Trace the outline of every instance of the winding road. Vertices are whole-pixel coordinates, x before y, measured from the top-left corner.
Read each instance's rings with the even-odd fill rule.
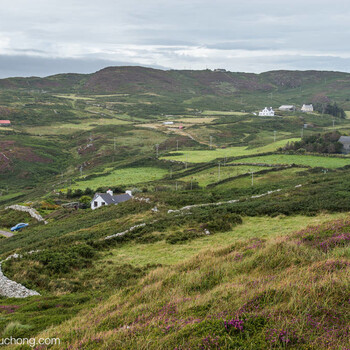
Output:
[[[13,236],[14,234],[12,232],[4,231],[0,230],[0,235],[2,235],[8,238]]]

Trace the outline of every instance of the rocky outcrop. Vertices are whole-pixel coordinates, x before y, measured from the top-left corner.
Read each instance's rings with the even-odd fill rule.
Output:
[[[48,224],[47,223],[39,213],[33,208],[28,207],[19,205],[11,205],[11,206],[4,208],[6,209],[10,209],[25,212],[29,213],[29,215],[35,219],[40,222],[44,222],[44,224]]]
[[[20,284],[7,278],[3,273],[1,267],[2,262],[0,262],[0,295],[5,297],[14,298],[25,298],[27,297],[40,295],[39,293],[33,290],[31,290]]]

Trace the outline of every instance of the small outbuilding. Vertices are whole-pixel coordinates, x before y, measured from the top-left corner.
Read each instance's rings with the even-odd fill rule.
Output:
[[[279,110],[282,111],[295,111],[295,106],[293,105],[283,105],[279,107]]]
[[[6,126],[11,126],[11,121],[9,120],[0,120],[0,126],[3,126],[1,127]]]

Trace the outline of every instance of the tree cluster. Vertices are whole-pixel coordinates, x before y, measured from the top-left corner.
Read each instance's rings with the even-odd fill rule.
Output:
[[[331,103],[317,103],[314,105],[314,109],[320,113],[324,114],[328,114],[334,116],[334,117],[343,118],[343,120],[346,116],[345,111],[335,103],[331,104]]]
[[[341,153],[342,148],[342,144],[338,141],[341,136],[339,132],[335,131],[334,132],[303,137],[301,141],[292,142],[287,144],[283,149],[285,151],[291,150],[301,152],[301,153],[306,152],[327,153],[331,154],[337,153]]]

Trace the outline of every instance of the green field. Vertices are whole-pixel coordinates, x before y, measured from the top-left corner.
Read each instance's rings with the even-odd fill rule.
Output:
[[[265,186],[270,186],[277,183],[287,183],[296,179],[297,178],[297,174],[307,169],[295,168],[285,169],[277,171],[270,172],[265,174],[259,174],[253,173],[253,186],[255,187],[262,186],[267,185]],[[220,184],[215,187],[221,190],[233,188],[252,188],[252,178],[250,173],[249,175],[235,179],[231,181]],[[254,172],[256,167],[250,167]]]
[[[161,178],[169,172],[165,169],[153,167],[136,167],[134,168],[124,168],[115,170],[108,174],[104,176],[100,176],[87,180],[79,180],[70,187],[72,189],[84,189],[88,187],[94,189],[101,187],[107,187],[124,186],[137,185],[137,184],[156,180]]]
[[[161,158],[166,159],[170,159],[176,161],[195,163],[208,162],[218,158],[231,157],[235,157],[255,154],[275,151],[279,148],[284,146],[287,142],[291,142],[301,140],[298,138],[291,138],[289,139],[281,140],[267,145],[256,148],[250,148],[246,146],[240,147],[232,147],[220,149],[206,150],[188,150],[176,152],[171,152],[167,155]],[[175,153],[179,155],[171,155]],[[177,153],[181,152],[181,154]]]
[[[157,242],[153,244],[139,244],[131,243],[110,251],[104,258],[106,260],[111,260],[115,262],[121,261],[139,266],[143,266],[149,264],[162,264],[166,265],[175,264],[192,257],[202,251],[209,249],[215,249],[232,244],[240,240],[253,238],[268,239],[281,235],[287,235],[308,225],[317,225],[332,219],[346,218],[348,214],[342,213],[336,214],[321,214],[314,217],[310,217],[298,215],[289,217],[282,216],[277,218],[259,217],[245,217],[243,224],[236,227],[232,230],[222,233],[205,237],[179,245],[170,245],[163,241]]]
[[[270,169],[267,167],[253,166],[224,166],[222,162],[220,169],[220,177],[219,174],[219,166],[201,171],[197,173],[181,178],[179,180],[186,181],[190,181],[192,180],[196,182],[201,186],[206,186],[211,183],[214,183],[218,181],[223,180],[227,178],[236,176],[248,173],[254,170],[254,172],[266,169]]]
[[[93,118],[91,119],[84,119],[79,122],[81,123],[66,123],[58,124],[58,123],[45,126],[26,127],[24,130],[29,133],[35,135],[62,135],[74,133],[78,131],[86,131],[91,130],[99,126],[118,125],[122,125],[129,124],[130,122],[114,118]]]
[[[313,167],[335,168],[339,168],[350,164],[350,158],[324,157],[320,156],[306,155],[295,155],[277,154],[275,155],[259,156],[241,159],[233,161],[232,163],[247,163],[270,164],[292,164],[303,165]]]
[[[207,116],[223,115],[228,116],[233,115],[237,115],[239,116],[247,114],[248,113],[243,112],[233,111],[220,111],[206,110],[202,112],[202,115]]]

